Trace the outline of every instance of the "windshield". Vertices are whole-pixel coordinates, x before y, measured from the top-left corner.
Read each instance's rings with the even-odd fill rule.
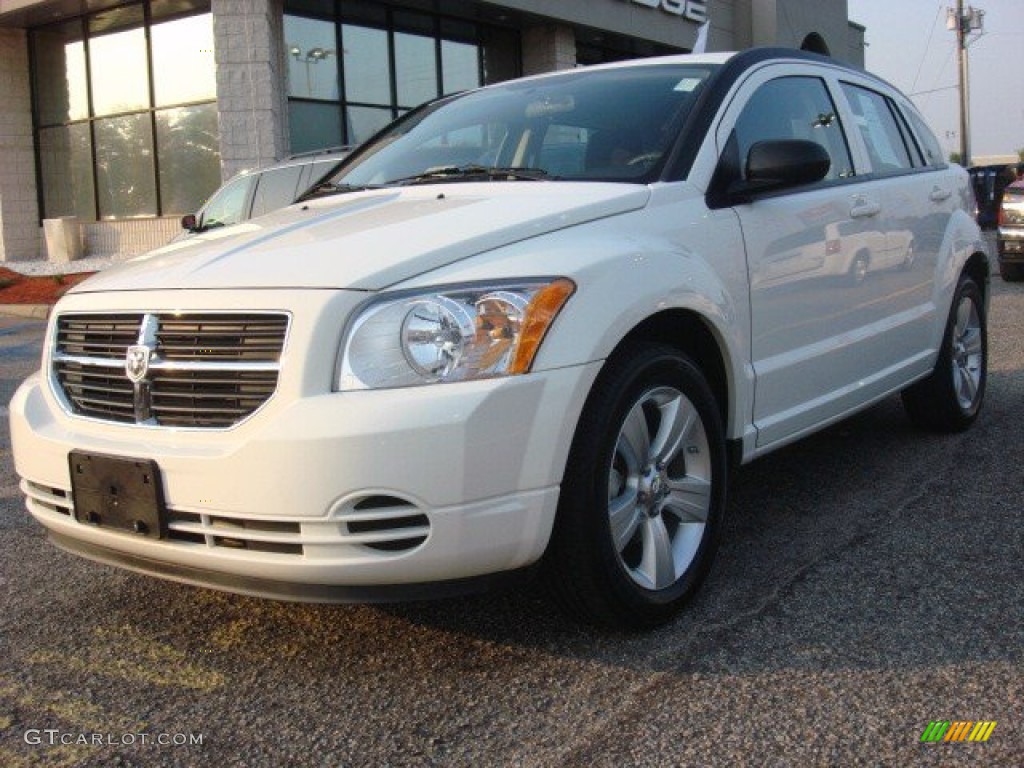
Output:
[[[431,104],[401,119],[358,151],[337,172],[324,192],[363,188],[370,186],[464,180],[519,180],[552,179],[647,183],[655,179],[714,66],[667,64],[610,69],[580,70],[545,78],[509,82]]]

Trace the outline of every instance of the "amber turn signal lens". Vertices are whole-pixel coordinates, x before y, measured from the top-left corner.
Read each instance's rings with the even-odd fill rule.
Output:
[[[509,372],[514,374],[525,373],[530,369],[538,349],[552,323],[566,302],[575,291],[575,284],[567,279],[558,279],[542,289],[535,295],[527,306],[519,340],[514,353]]]

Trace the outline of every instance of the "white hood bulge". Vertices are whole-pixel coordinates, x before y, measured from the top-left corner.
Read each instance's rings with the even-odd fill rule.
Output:
[[[379,190],[335,196],[293,206],[249,222],[162,247],[102,273],[77,286],[74,292],[169,289],[271,288],[341,288],[377,290],[481,252],[582,223],[642,208],[651,194],[646,186],[602,183],[504,182],[450,184]]]

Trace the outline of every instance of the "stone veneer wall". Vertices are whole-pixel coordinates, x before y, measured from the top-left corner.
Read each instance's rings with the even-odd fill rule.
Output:
[[[140,254],[167,244],[176,235],[181,232],[180,217],[168,217],[166,218],[89,222],[81,224],[85,256],[105,256],[126,257]]]
[[[283,0],[212,0],[220,139],[222,181],[241,171],[273,163],[288,154],[287,105],[284,81],[283,30]]]
[[[34,259],[39,256],[39,226],[31,111],[27,37],[25,30],[0,28],[0,159],[0,262]]]

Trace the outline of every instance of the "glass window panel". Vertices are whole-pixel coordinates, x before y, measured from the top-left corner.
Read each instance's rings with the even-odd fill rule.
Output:
[[[397,93],[398,104],[405,107],[414,107],[438,96],[436,49],[435,39],[406,33],[395,33],[394,38]]]
[[[393,15],[393,19],[394,29],[405,32],[418,33],[422,35],[433,36],[435,33],[434,17],[420,14],[397,11]]]
[[[77,20],[72,22],[43,28],[32,32],[34,57],[33,65],[39,124],[43,125],[63,123],[88,117],[87,87],[84,44],[82,38],[82,23]]]
[[[335,5],[334,0],[287,0],[284,4],[284,9],[286,14],[293,13],[299,13],[329,18],[333,18]],[[349,5],[349,0],[346,0],[345,5]]]
[[[341,4],[341,16],[346,21],[360,22],[383,26],[387,24],[387,12],[385,7],[377,3],[360,0],[345,0]]]
[[[474,43],[478,40],[477,26],[471,23],[446,19],[440,20],[440,34],[443,39],[455,41]]]
[[[445,94],[471,89],[480,86],[479,50],[475,44],[457,42],[443,40],[441,44],[442,56],[443,88]]]
[[[301,164],[289,167],[267,171],[261,174],[258,180],[253,202],[251,217],[256,217],[268,212],[290,205],[297,196],[300,177],[304,169]]]
[[[235,224],[248,218],[247,204],[249,200],[249,191],[256,176],[248,175],[230,181],[211,198],[202,211],[199,226],[205,229]]]
[[[220,161],[216,104],[211,103],[197,106],[162,110],[156,113],[157,144],[162,214],[182,214],[195,212],[220,184]]]
[[[518,33],[508,30],[483,27],[481,33],[482,56],[484,77],[484,84],[491,84],[519,77],[519,42]]]
[[[289,101],[289,119],[291,146],[291,152],[297,153],[343,145],[339,105]]]
[[[335,26],[332,22],[293,16],[284,16],[285,43],[288,65],[288,93],[292,96],[328,100],[339,100],[339,86]]]
[[[210,0],[151,0],[150,7],[151,23],[157,23],[162,20],[197,13],[210,11]]]
[[[392,113],[390,109],[363,107],[355,107],[349,106],[346,111],[348,127],[348,143],[355,144],[363,142],[392,121]]]
[[[99,196],[99,212],[101,218],[127,218],[157,215],[156,193],[150,113],[94,121],[96,147],[97,185]]]
[[[213,30],[212,14],[203,14],[155,24],[151,28],[151,41],[156,107],[214,99],[216,95]]]
[[[883,173],[909,169],[912,165],[903,137],[888,105],[888,100],[878,93],[859,87],[844,83],[843,88],[855,116],[855,122],[860,132],[869,156],[873,173]]]
[[[388,52],[388,34],[382,30],[350,25],[342,25],[342,36],[344,56],[343,64],[346,101],[386,105],[391,103],[390,78],[390,70]]]
[[[853,175],[853,165],[839,116],[823,81],[813,77],[794,77],[780,78],[767,82],[756,91],[747,103],[736,123],[734,131],[740,158],[745,158],[753,144],[761,141],[795,139],[815,141],[828,151],[832,161],[826,179],[844,178]]]
[[[39,157],[43,194],[44,218],[75,215],[84,220],[94,220],[95,212],[92,155],[89,128],[87,122],[64,127],[47,128],[39,130]]]
[[[138,5],[105,12],[90,19],[89,61],[94,115],[104,115],[149,107],[149,90],[145,35],[142,26],[142,6]],[[139,25],[134,28],[127,28],[134,23]]]
[[[934,166],[939,166],[944,165],[945,161],[940,145],[930,129],[918,116],[915,112],[908,110],[906,114],[910,119],[919,140],[920,140],[927,164]]]

